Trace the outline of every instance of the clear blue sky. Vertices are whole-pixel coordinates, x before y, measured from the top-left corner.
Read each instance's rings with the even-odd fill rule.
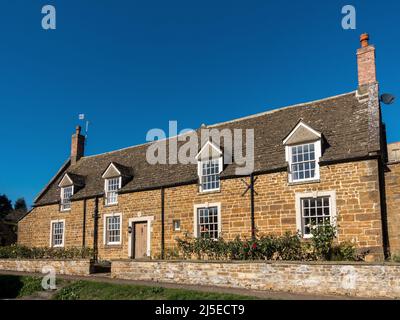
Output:
[[[85,113],[91,122],[86,155],[100,153],[145,142],[147,130],[154,128],[167,129],[169,120],[177,120],[179,128],[197,128],[203,123],[210,124],[292,104],[326,97],[355,90],[357,85],[356,56],[359,35],[364,32],[371,33],[371,42],[376,45],[378,74],[382,92],[391,92],[400,98],[400,78],[399,1],[351,1],[357,10],[357,30],[345,30],[341,28],[341,9],[348,1],[210,1],[172,0],[168,1],[96,0],[2,0],[1,4],[0,77],[1,135],[0,176],[0,193],[6,193],[12,200],[24,196],[30,205],[35,196],[69,156],[70,138],[78,121],[78,113]],[[398,121],[400,117],[400,103],[383,107],[390,142],[400,140]],[[46,4],[56,5],[57,13],[57,30],[47,32],[41,28],[41,7]]]

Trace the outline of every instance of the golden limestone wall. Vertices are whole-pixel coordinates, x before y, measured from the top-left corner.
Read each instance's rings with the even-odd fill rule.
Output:
[[[390,250],[391,254],[400,255],[400,162],[394,163],[388,166],[389,170],[386,174],[385,180],[386,182],[386,198],[387,210],[388,224],[389,238]]]
[[[287,185],[287,172],[273,173],[259,176],[254,189],[259,194],[255,196],[255,220],[258,234],[281,234],[287,231],[296,232],[296,208],[295,193],[336,191],[336,198],[339,232],[338,241],[352,241],[360,248],[368,248],[376,260],[383,257],[378,176],[378,164],[376,160],[363,161],[331,165],[321,167],[321,182],[296,185]],[[251,234],[250,203],[249,193],[242,195],[246,187],[240,179],[221,180],[221,190],[217,192],[200,194],[196,185],[189,185],[165,189],[165,248],[167,253],[176,247],[176,237],[183,237],[185,232],[193,234],[194,226],[194,205],[220,203],[221,207],[222,235],[225,239],[232,239],[238,235],[249,238]],[[151,242],[151,257],[159,257],[161,245],[161,190],[153,190],[120,195],[118,206],[104,207],[102,198],[99,202],[99,235],[98,239],[99,255],[100,259],[115,259],[128,258],[129,248],[128,220],[134,218],[152,217]],[[36,208],[19,223],[19,243],[31,246],[48,246],[50,242],[50,220],[65,219],[65,246],[82,246],[84,201],[72,202],[72,211],[61,213],[57,205]],[[122,213],[122,245],[105,246],[103,239],[103,230],[104,215],[110,213]],[[91,247],[93,243],[93,223],[94,199],[86,202],[86,245]],[[173,231],[173,221],[176,219],[180,220],[181,226],[180,231]]]

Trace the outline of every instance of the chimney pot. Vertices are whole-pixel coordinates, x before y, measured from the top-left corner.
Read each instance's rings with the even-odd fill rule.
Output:
[[[364,48],[369,46],[369,34],[367,33],[365,33],[360,36],[361,47]]]

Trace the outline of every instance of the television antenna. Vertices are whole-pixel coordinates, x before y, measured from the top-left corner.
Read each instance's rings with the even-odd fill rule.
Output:
[[[91,123],[87,120],[86,119],[85,126],[85,141],[86,141],[88,137],[89,123]],[[79,118],[80,121],[85,121],[85,114],[79,114],[78,118]]]
[[[385,93],[380,96],[380,101],[387,105],[393,104],[395,100],[396,99],[394,95],[386,93]]]

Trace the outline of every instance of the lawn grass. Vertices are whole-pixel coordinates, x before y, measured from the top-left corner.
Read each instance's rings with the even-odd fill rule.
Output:
[[[76,281],[57,279],[57,286],[63,286],[55,295],[52,299],[59,300],[252,300],[256,297],[225,293],[196,291],[192,290],[166,288],[154,286],[144,286],[124,284],[119,284],[80,280]],[[33,276],[0,275],[0,299],[14,299],[33,295],[38,292],[43,291],[41,284],[42,278]]]
[[[59,300],[203,300],[248,300],[257,299],[254,297],[223,293],[209,292],[202,292],[190,290],[164,288],[160,287],[153,287],[133,285],[105,283],[88,281],[76,281],[64,287],[55,295],[54,299]]]
[[[38,277],[24,276],[4,275],[0,275],[0,299],[11,299],[18,298],[24,296],[28,296],[33,294],[36,292],[43,290],[41,284],[42,279]]]

